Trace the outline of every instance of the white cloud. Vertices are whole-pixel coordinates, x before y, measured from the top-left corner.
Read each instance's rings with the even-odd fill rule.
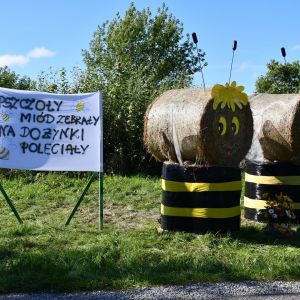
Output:
[[[292,50],[297,51],[299,51],[300,49],[300,45],[296,45],[292,47]]]
[[[236,71],[238,72],[242,72],[248,69],[249,68],[249,64],[245,62],[241,63],[238,67]]]
[[[29,62],[29,58],[23,55],[11,55],[5,54],[7,55],[1,55],[0,58],[0,67],[9,66],[22,66],[28,63]]]
[[[30,51],[25,55],[16,55],[8,54],[0,55],[0,67],[9,66],[7,67],[16,66],[23,66],[29,63],[31,59],[34,59],[46,57],[50,57],[55,55],[55,52],[49,50],[44,47],[38,47],[40,48],[35,48]]]
[[[45,48],[45,47],[41,47],[39,48],[35,48],[32,50],[28,52],[27,57],[32,58],[33,58],[50,57],[55,55],[55,52],[52,51]]]
[[[235,71],[240,73],[245,72],[260,72],[265,69],[265,66],[263,65],[253,64],[253,63],[249,61],[244,61],[246,62],[243,62],[235,68]]]

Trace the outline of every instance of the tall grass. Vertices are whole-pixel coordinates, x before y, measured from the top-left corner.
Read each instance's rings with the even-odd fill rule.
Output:
[[[2,178],[2,183],[24,220],[24,225],[19,225],[2,196],[0,200],[0,293],[46,291],[51,292],[126,288],[164,284],[180,284],[203,281],[236,280],[246,279],[259,280],[292,280],[300,279],[300,240],[286,241],[265,236],[262,231],[263,225],[243,221],[241,230],[238,234],[230,236],[216,236],[212,234],[198,235],[183,233],[161,233],[157,230],[159,217],[160,187],[159,178],[149,178],[140,176],[128,177],[105,177],[104,187],[105,193],[105,226],[102,232],[98,232],[98,185],[94,183],[71,224],[66,227],[64,223],[87,181],[87,177],[69,176],[58,173],[30,173],[26,176]]]

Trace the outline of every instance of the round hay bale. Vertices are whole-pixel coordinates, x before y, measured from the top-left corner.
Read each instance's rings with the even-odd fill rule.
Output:
[[[145,115],[144,128],[144,143],[149,152],[159,161],[186,162],[196,163],[202,165],[238,165],[240,161],[244,158],[251,144],[253,129],[253,121],[250,107],[248,103],[244,106],[237,106],[232,108],[229,104],[215,103],[211,95],[212,90],[208,89],[204,89],[185,89],[171,90],[164,93],[153,101],[148,108]]]
[[[177,164],[169,163],[164,163],[162,173],[162,192],[161,215],[161,225],[163,230],[192,232],[200,234],[208,232],[222,233],[238,231],[240,227],[240,211],[241,177],[240,169],[237,167],[220,166],[202,167],[197,166],[184,167]]]
[[[254,129],[253,142],[246,159],[251,161],[262,162],[274,162],[272,161],[291,163],[300,165],[300,94],[255,94],[249,100],[251,109],[253,114],[254,124]]]

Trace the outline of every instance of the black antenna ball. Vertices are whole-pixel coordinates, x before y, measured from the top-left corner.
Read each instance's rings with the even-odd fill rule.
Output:
[[[284,47],[282,47],[281,50],[282,55],[285,59],[286,55],[286,52]]]
[[[192,34],[193,41],[196,45],[198,42],[197,36],[195,32],[192,33]]]
[[[234,52],[237,48],[237,41],[235,40],[234,39],[232,47],[232,48]]]

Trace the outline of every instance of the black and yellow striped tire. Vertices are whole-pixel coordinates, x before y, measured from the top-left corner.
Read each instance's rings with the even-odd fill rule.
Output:
[[[246,219],[261,222],[265,222],[266,220],[264,216],[266,202],[263,198],[263,194],[267,193],[271,196],[282,193],[290,197],[294,202],[294,210],[298,223],[300,219],[300,167],[292,164],[274,163],[263,163],[247,162],[245,169],[245,180],[244,203],[244,215]]]
[[[214,166],[208,167],[183,167],[177,164],[164,163],[162,171],[162,192],[161,215],[161,225],[164,230],[192,232],[201,234],[207,232],[222,233],[238,231],[240,227],[240,205],[241,183],[241,174],[239,168]]]

